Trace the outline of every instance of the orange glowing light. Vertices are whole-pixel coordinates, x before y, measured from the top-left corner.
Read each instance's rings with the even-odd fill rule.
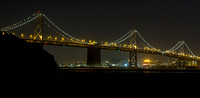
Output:
[[[145,63],[149,63],[151,61],[149,59],[145,59],[144,61]]]

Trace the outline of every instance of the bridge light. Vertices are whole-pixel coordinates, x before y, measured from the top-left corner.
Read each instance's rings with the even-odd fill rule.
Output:
[[[129,64],[124,64],[125,67],[129,66],[127,65]]]
[[[50,36],[47,37],[48,39],[52,39],[52,37]]]
[[[31,40],[33,36],[32,35],[28,36],[30,37]]]
[[[90,43],[93,41],[89,40],[89,44]]]
[[[64,41],[64,38],[60,39],[63,41]]]
[[[80,41],[85,42],[84,38],[83,40]]]
[[[57,40],[57,37],[55,37],[55,40]]]
[[[144,63],[150,63],[150,59],[146,59],[145,58]]]
[[[15,35],[15,33],[12,33],[12,35]]]
[[[137,47],[135,44],[134,46],[135,50]]]
[[[109,42],[105,42],[105,45],[109,44],[107,43]]]
[[[5,35],[5,32],[3,32],[2,35]]]
[[[117,46],[117,43],[113,44],[116,46]]]
[[[40,35],[39,36],[39,37],[42,41],[42,36]]]
[[[24,36],[24,34],[21,34],[22,39]]]
[[[69,40],[74,41],[72,38]]]

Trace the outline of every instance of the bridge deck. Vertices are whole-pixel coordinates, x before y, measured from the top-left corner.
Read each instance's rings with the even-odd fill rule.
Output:
[[[172,57],[177,58],[181,58],[187,60],[199,61],[200,63],[200,59],[188,57],[189,56],[185,56],[169,53],[163,53],[160,51],[145,50],[143,49],[136,49],[125,47],[109,46],[98,44],[89,44],[77,43],[73,42],[59,41],[52,41],[46,40],[40,41],[42,40],[25,39],[27,42],[32,43],[36,43],[46,45],[64,46],[74,47],[87,48],[97,48],[109,50],[125,51],[129,52],[132,51],[136,51],[138,53],[144,53],[158,55]]]

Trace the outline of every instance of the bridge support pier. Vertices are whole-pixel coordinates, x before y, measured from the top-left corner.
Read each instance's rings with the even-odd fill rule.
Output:
[[[185,59],[179,58],[179,67],[185,67]]]
[[[137,64],[137,52],[135,51],[130,51],[130,59],[129,66],[130,68],[134,67],[138,67]]]
[[[101,64],[101,49],[99,48],[87,48],[87,65],[90,67],[100,66]]]
[[[197,66],[200,70],[200,61],[197,61]]]

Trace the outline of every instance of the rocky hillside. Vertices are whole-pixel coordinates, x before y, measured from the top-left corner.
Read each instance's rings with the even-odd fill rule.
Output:
[[[59,68],[57,65],[57,64],[54,59],[54,56],[45,51],[40,45],[36,44],[28,43],[24,40],[20,39],[15,36],[14,35],[1,32],[0,33],[0,56],[1,58],[0,63],[2,76],[11,79],[29,79],[33,80],[50,78],[54,78],[56,73]]]

